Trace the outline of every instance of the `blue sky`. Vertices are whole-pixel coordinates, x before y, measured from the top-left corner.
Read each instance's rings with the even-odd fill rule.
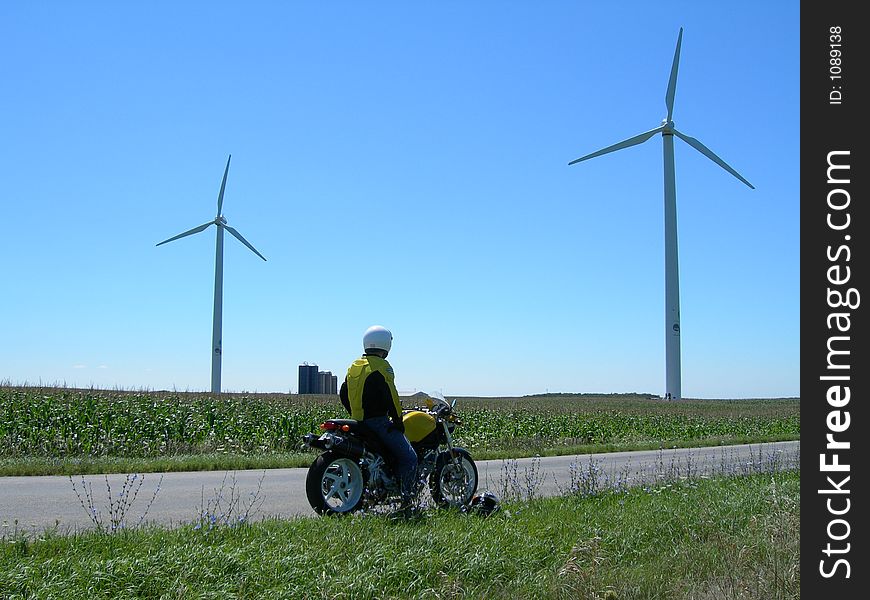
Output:
[[[222,214],[269,260],[265,262],[227,235],[224,266],[223,383],[224,391],[296,392],[297,366],[305,360],[340,375],[359,353],[361,334],[372,323],[390,327],[395,337],[391,357],[400,391],[439,390],[448,395],[516,395],[548,392],[664,392],[664,272],[661,139],[569,167],[572,159],[658,126],[665,114],[664,96],[679,27],[684,29],[674,120],[679,131],[698,138],[757,187],[753,191],[678,139],[675,145],[681,288],[683,396],[703,398],[798,396],[799,387],[799,2],[510,2],[368,3],[328,2],[3,3],[0,7],[0,52],[4,82],[0,102],[0,198],[5,224],[0,243],[0,379],[9,383],[185,390],[209,389],[215,229],[155,248],[156,243],[214,218],[224,164],[233,154]]]

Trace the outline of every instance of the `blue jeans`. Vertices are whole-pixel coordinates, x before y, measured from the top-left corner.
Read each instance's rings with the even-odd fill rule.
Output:
[[[366,419],[362,422],[376,433],[379,438],[393,455],[394,465],[394,471],[400,479],[402,493],[404,497],[408,498],[412,495],[416,476],[417,456],[410,443],[403,433],[392,426],[392,420],[387,416]]]

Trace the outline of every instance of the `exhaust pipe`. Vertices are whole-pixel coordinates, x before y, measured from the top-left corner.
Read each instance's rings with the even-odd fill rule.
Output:
[[[326,448],[332,450],[355,460],[361,458],[366,454],[366,450],[364,446],[360,441],[346,437],[337,435],[333,435],[325,441]]]
[[[322,449],[326,449],[325,441],[319,439],[319,436],[310,433],[304,435],[302,439],[303,441],[303,445],[311,448]]]
[[[362,442],[352,438],[334,434],[328,434],[324,436],[319,436],[310,433],[303,436],[303,444],[308,447],[325,450],[331,450],[349,458],[356,460],[361,458],[369,454]]]

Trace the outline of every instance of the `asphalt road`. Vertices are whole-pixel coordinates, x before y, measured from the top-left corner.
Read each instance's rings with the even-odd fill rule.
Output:
[[[690,449],[677,449],[507,460],[479,461],[479,490],[491,490],[500,496],[527,497],[530,491],[537,496],[554,495],[574,487],[595,482],[600,486],[629,485],[660,482],[672,477],[759,472],[799,463],[799,441]],[[227,514],[231,499],[238,500],[233,515],[243,514],[256,494],[257,503],[250,513],[251,520],[273,517],[315,516],[304,495],[306,468],[259,470],[258,471],[149,473],[137,476],[128,489],[127,499],[138,489],[135,500],[119,503],[127,508],[124,519],[128,527],[145,521],[171,527],[197,521],[203,510],[212,515]],[[66,476],[0,477],[0,536],[17,530],[36,534],[56,526],[60,534],[95,527],[86,509],[94,506],[104,524],[111,523],[110,497],[117,508],[127,475],[119,475]],[[85,494],[85,486],[91,490],[91,501]]]

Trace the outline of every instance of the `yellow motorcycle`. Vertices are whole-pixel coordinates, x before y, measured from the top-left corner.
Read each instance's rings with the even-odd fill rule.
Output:
[[[310,433],[303,436],[303,445],[323,451],[310,465],[306,480],[306,496],[312,508],[320,514],[348,514],[355,511],[398,502],[400,498],[399,478],[394,476],[387,449],[363,423],[352,419],[336,418],[320,423],[321,435]],[[453,444],[453,431],[461,422],[454,411],[456,400],[449,402],[440,394],[432,394],[425,398],[424,405],[402,412],[405,434],[418,456],[417,479],[414,491],[419,498],[427,486],[435,505],[461,507],[468,506],[478,488],[478,474],[476,464],[468,451]]]

